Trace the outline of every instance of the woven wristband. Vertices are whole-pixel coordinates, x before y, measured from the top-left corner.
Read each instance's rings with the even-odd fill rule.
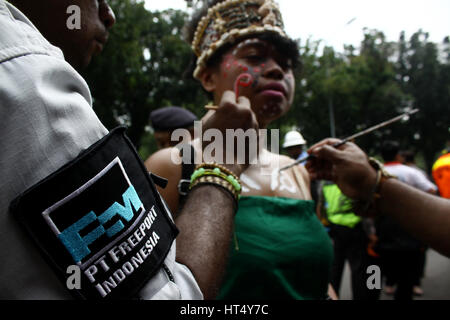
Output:
[[[232,171],[228,169],[223,166],[216,163],[209,164],[205,163],[204,163],[197,166],[196,170],[203,168],[204,169],[212,169],[210,170],[218,169],[225,174],[233,176],[238,182],[239,180],[239,179]]]
[[[193,185],[197,179],[201,178],[201,177],[209,175],[213,175],[223,179],[227,181],[235,190],[238,195],[240,195],[242,189],[240,180],[236,175],[229,170],[219,165],[213,164],[214,165],[208,164],[203,164],[198,166],[196,171],[192,174],[191,179],[191,185]]]
[[[217,176],[213,175],[205,175],[195,180],[193,184],[192,183],[190,187],[190,191],[191,191],[197,187],[203,186],[206,185],[210,185],[221,188],[221,189],[226,191],[226,193],[230,195],[233,201],[233,206],[235,214],[237,212],[238,204],[238,200],[240,196],[236,191],[232,185],[226,180]]]
[[[241,191],[242,190],[240,182],[236,175],[229,170],[219,165],[215,164],[202,164],[197,167],[197,170],[195,170],[191,177],[191,181],[190,190],[194,189],[195,187],[207,184],[217,186],[227,191],[230,196],[232,196],[234,204],[235,212],[236,212]]]

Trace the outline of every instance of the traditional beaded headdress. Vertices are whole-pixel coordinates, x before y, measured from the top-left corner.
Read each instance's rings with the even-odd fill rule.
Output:
[[[234,41],[239,38],[250,35],[271,32],[276,33],[283,37],[288,38],[284,31],[284,25],[278,5],[272,0],[227,0],[216,5],[210,8],[205,16],[199,21],[192,44],[192,48],[198,57],[197,64],[194,74],[194,78],[198,78],[199,74],[203,71],[209,58],[223,45]]]

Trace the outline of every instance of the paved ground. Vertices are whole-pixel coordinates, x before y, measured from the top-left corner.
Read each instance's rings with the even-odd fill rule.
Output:
[[[422,281],[422,288],[425,294],[421,297],[416,297],[413,299],[422,300],[450,300],[450,259],[441,255],[435,251],[431,249],[427,251],[427,261],[425,273],[425,276]],[[350,300],[352,299],[350,284],[350,270],[347,264],[344,271],[340,296],[340,300]],[[382,293],[380,300],[392,300],[392,297]]]

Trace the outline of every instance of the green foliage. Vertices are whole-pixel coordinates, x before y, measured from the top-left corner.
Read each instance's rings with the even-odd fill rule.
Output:
[[[157,145],[156,140],[154,137],[153,133],[149,131],[146,131],[142,137],[141,140],[141,144],[138,153],[140,156],[144,161],[152,154],[157,150]]]
[[[356,142],[370,154],[377,154],[380,143],[386,139],[397,139],[405,148],[417,151],[428,170],[435,157],[449,139],[450,115],[450,42],[447,36],[441,45],[430,42],[427,34],[420,30],[407,40],[402,32],[397,42],[387,42],[382,31],[365,29],[359,50],[347,45],[343,53],[337,53],[330,46],[320,50],[320,42],[309,40],[299,42],[303,67],[295,73],[297,85],[294,104],[288,114],[273,123],[269,128],[281,128],[281,139],[287,131],[295,127],[299,129],[310,145],[330,135],[330,108],[335,111],[336,137],[344,137],[400,114],[409,108],[420,108],[420,113],[412,116],[408,123],[398,123],[360,139]],[[187,14],[181,11],[148,12],[140,0],[111,0],[110,3],[117,17],[117,23],[111,31],[110,39],[102,55],[96,58],[89,69],[84,75],[91,88],[94,99],[94,109],[107,127],[112,128],[122,123],[129,126],[128,134],[144,159],[157,149],[152,134],[148,129],[150,112],[158,108],[171,105],[183,106],[201,117],[207,100],[199,84],[190,77],[183,77],[193,55],[189,45],[182,40],[182,30]],[[202,1],[192,1],[193,6],[197,5]]]
[[[186,16],[185,12],[170,10],[159,12],[151,12],[145,9],[142,1],[130,0],[111,0],[110,4],[116,15],[117,23],[111,30],[109,41],[102,55],[96,58],[84,75],[91,88],[94,99],[94,109],[105,125],[110,129],[120,124],[129,125],[128,135],[136,146],[140,147],[142,137],[146,134],[144,129],[148,126],[150,112],[161,107],[172,105],[184,106],[200,116],[200,106],[204,106],[207,101],[205,96],[201,92],[198,85],[193,79],[183,78],[184,73],[191,60],[191,50],[188,44],[182,40],[181,34]]]
[[[290,113],[294,125],[300,128],[307,140],[313,142],[330,136],[330,123],[329,119],[330,107],[334,109],[336,128],[336,136],[343,138],[395,115],[400,111],[401,101],[404,97],[395,79],[395,74],[393,66],[387,59],[392,50],[390,44],[386,43],[383,34],[372,30],[365,32],[360,54],[355,57],[353,48],[348,48],[347,53],[337,54],[331,47],[325,47],[322,54],[318,54],[319,43],[307,42],[302,49],[302,57],[304,64],[303,72],[297,75],[297,90],[294,106]],[[369,136],[357,142],[371,153],[377,145],[377,136]]]
[[[388,139],[398,140],[405,149],[412,149],[422,153],[426,168],[429,169],[438,152],[442,149],[449,137],[450,115],[449,111],[450,75],[450,49],[448,37],[444,41],[440,59],[436,44],[428,42],[426,34],[420,31],[412,36],[408,43],[402,33],[398,43],[390,43],[386,41],[383,33],[376,30],[364,30],[364,38],[357,56],[353,47],[347,47],[343,54],[337,54],[332,48],[326,47],[320,55],[318,51],[320,43],[308,41],[302,46],[303,73],[296,74],[297,89],[294,104],[286,118],[277,121],[276,126],[287,124],[300,129],[308,142],[314,142],[330,136],[330,105],[334,110],[337,136],[342,138],[391,118],[412,108],[420,108],[420,113],[412,117],[408,123],[398,123],[360,139],[356,142],[370,154],[377,154],[382,141]]]

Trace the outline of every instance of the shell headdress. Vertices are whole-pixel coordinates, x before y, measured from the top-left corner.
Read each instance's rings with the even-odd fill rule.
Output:
[[[216,51],[220,47],[227,43],[233,42],[237,39],[254,34],[259,34],[269,32],[276,33],[283,37],[288,38],[284,30],[284,25],[278,5],[272,0],[228,0],[217,4],[209,9],[206,15],[198,23],[192,44],[192,48],[197,57],[197,65],[194,74],[194,78],[197,78],[206,66],[206,63]]]

